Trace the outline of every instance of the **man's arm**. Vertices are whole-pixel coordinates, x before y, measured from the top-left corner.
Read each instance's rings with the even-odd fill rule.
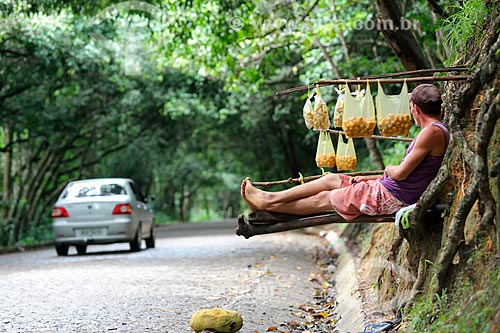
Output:
[[[406,156],[401,164],[397,166],[389,165],[385,168],[384,174],[395,180],[405,180],[410,174],[425,158],[429,154],[434,150],[437,145],[445,145],[442,130],[435,126],[427,126],[419,135],[411,152]]]

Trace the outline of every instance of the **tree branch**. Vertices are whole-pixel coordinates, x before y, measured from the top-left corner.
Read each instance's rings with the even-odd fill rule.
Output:
[[[17,51],[14,51],[5,49],[0,49],[0,55],[9,55],[19,57],[27,57],[30,55],[28,54]]]
[[[27,90],[28,90],[36,85],[37,84],[31,83],[30,83],[17,88],[11,91],[4,94],[5,95],[0,95],[0,102],[2,102],[9,98],[22,93]]]
[[[338,68],[324,46],[321,43],[318,38],[314,34],[313,39],[315,43],[320,49],[324,57],[330,65],[330,66],[332,70],[337,76],[339,78],[342,76]]]
[[[447,16],[444,11],[439,5],[436,0],[427,0],[429,6],[434,13],[442,18],[446,18]]]
[[[341,28],[341,25],[336,25],[337,34],[341,42],[342,47],[344,52],[345,59],[350,62],[349,51],[347,45],[347,44],[343,35],[343,32]],[[336,7],[335,0],[332,0],[332,9],[334,22],[338,22],[337,12]],[[337,76],[340,77],[340,76],[341,75]]]

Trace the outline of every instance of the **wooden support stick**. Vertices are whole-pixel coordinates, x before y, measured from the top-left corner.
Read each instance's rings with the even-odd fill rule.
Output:
[[[378,81],[382,84],[386,84],[403,83],[406,79],[406,82],[432,82],[445,81],[466,80],[470,78],[470,75],[450,75],[448,76],[439,76],[417,77],[405,78],[383,79],[347,79],[325,80],[319,80],[314,83],[310,85],[305,86],[301,86],[280,91],[276,92],[275,95],[282,95],[287,94],[293,92],[307,90],[313,88],[317,86],[322,87],[334,85],[353,84],[366,84],[367,81],[370,84],[376,84]]]
[[[377,135],[373,135],[369,138],[380,140],[385,140],[402,141],[409,142],[413,141],[413,138],[401,137],[396,137],[392,136],[388,137]],[[328,129],[327,131],[334,134],[338,134],[345,135],[345,132],[338,130]]]
[[[252,185],[257,186],[266,186],[281,185],[288,184],[301,183],[301,181],[306,182],[308,182],[322,177],[322,175],[316,175],[312,176],[304,177],[303,179],[299,178],[289,178],[285,180],[276,181],[260,182],[252,182]],[[347,173],[342,173],[345,175],[352,176],[356,176],[379,175],[383,175],[384,170],[377,170],[373,171],[367,171]]]

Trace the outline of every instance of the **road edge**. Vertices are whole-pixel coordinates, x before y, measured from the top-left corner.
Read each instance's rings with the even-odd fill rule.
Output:
[[[325,237],[338,255],[336,262],[337,267],[334,275],[335,289],[337,297],[337,302],[336,313],[338,317],[337,328],[338,332],[356,332],[363,331],[366,321],[366,315],[363,310],[363,298],[361,291],[360,284],[357,275],[357,266],[353,256],[342,238],[333,230],[329,230],[326,234]]]

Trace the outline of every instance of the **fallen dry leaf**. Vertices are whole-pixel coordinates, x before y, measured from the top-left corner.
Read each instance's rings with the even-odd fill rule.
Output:
[[[321,318],[325,319],[329,317],[330,315],[328,313],[324,312],[320,312],[315,314],[314,313],[314,318]]]

